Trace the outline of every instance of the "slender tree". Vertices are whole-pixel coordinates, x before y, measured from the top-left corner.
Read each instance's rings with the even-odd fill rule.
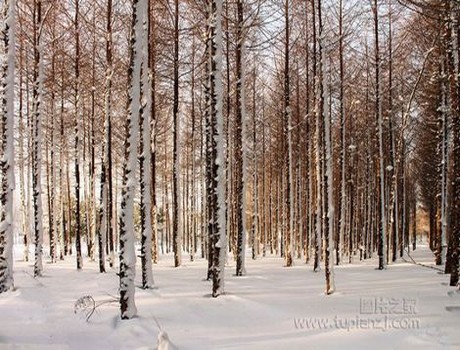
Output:
[[[151,135],[150,124],[151,98],[150,83],[149,78],[150,74],[148,58],[149,47],[148,42],[149,14],[147,1],[142,1],[140,9],[142,24],[142,31],[139,38],[143,49],[140,54],[141,56],[141,102],[139,123],[141,139],[139,149],[140,175],[139,173],[141,194],[140,205],[141,227],[141,252],[142,274],[142,285],[144,289],[153,288],[152,257],[152,230],[151,207],[152,203],[151,198]]]
[[[235,201],[234,205],[236,209],[235,213],[237,229],[236,276],[241,276],[245,274],[246,223],[245,174],[245,149],[244,144],[245,130],[244,85],[244,57],[243,53],[244,37],[243,29],[244,23],[244,5],[243,0],[237,0],[236,42],[235,56],[236,74],[235,116],[234,129],[234,149],[235,161],[233,178],[235,185]]]
[[[380,74],[381,66],[379,40],[379,21],[378,0],[374,0],[372,7],[374,23],[375,57],[375,112],[378,134],[378,160],[379,158],[378,176],[380,203],[380,216],[378,248],[379,260],[379,264],[378,268],[381,270],[385,269],[387,262],[386,255],[387,247],[386,249],[387,230],[385,184],[384,150],[383,119],[382,113],[381,96],[381,78]]]
[[[285,196],[285,238],[284,246],[285,250],[284,255],[288,267],[293,265],[293,242],[294,220],[294,175],[293,164],[292,127],[292,109],[290,101],[290,23],[289,0],[285,0],[284,6],[285,26],[284,59],[284,94],[283,98],[284,104],[284,109],[283,113],[284,117],[283,123],[284,127],[284,134],[287,138],[287,140],[284,152],[285,156]]]
[[[323,113],[322,117],[324,125],[324,129],[325,147],[324,146],[326,169],[324,175],[324,186],[326,187],[325,206],[327,212],[324,220],[325,244],[325,266],[326,288],[326,294],[333,294],[335,287],[333,270],[334,250],[334,217],[335,219],[334,204],[333,167],[331,133],[331,121],[329,111],[329,103],[325,100],[328,95],[327,83],[325,77],[326,66],[325,57],[322,10],[322,5],[321,0],[318,0],[318,18],[319,40],[319,64],[320,104],[324,107],[320,108]]]
[[[179,144],[180,146],[179,134],[180,130],[179,125],[179,0],[175,0],[174,13],[174,56],[173,69],[174,83],[173,118],[173,169],[172,176],[173,180],[172,185],[172,225],[174,261],[174,266],[177,267],[181,265],[181,250],[182,232],[180,231],[179,216],[179,207],[180,203],[179,192],[179,168],[180,164],[179,153]]]
[[[452,83],[451,93],[452,109],[453,113],[452,118],[452,158],[452,173],[454,177],[452,181],[451,199],[451,203],[449,207],[450,215],[450,231],[452,243],[452,261],[450,281],[450,286],[459,286],[460,247],[460,176],[457,175],[460,174],[460,82],[459,77],[460,71],[459,34],[460,12],[460,4],[457,2],[450,2],[450,23],[451,33],[450,38],[451,66],[454,74],[451,75]]]
[[[33,132],[33,173],[32,177],[33,189],[34,228],[35,250],[34,277],[41,276],[43,268],[42,261],[43,228],[42,226],[43,214],[41,192],[41,167],[42,163],[41,150],[42,126],[41,114],[43,73],[42,56],[41,30],[43,25],[42,20],[42,8],[40,0],[34,0],[33,12],[34,20],[34,54],[33,77],[33,91],[32,95],[33,100],[32,104]]]
[[[81,195],[80,162],[81,134],[81,122],[82,120],[81,107],[82,100],[80,84],[81,86],[80,69],[80,31],[79,24],[80,10],[79,8],[80,0],[76,0],[75,3],[74,26],[75,36],[75,123],[74,146],[74,167],[75,185],[74,189],[75,193],[75,241],[76,255],[77,269],[81,269],[83,264],[81,245],[81,211],[80,199]]]
[[[141,18],[142,10],[147,8],[144,4],[146,0],[133,0],[131,4],[132,10],[132,18],[130,30],[129,45],[129,58],[128,78],[129,86],[127,112],[127,118],[125,126],[125,145],[123,171],[121,206],[119,220],[119,237],[120,253],[119,257],[120,261],[119,275],[120,283],[120,306],[122,319],[129,319],[135,316],[137,312],[134,297],[135,290],[134,281],[136,270],[136,266],[134,220],[134,199],[136,184],[137,153],[139,124],[139,110],[141,78],[142,23]]]
[[[14,179],[14,60],[15,56],[14,43],[15,9],[15,0],[7,0],[2,3],[0,10],[1,26],[1,31],[0,54],[3,56],[0,65],[0,160],[1,187],[0,196],[0,294],[13,288],[14,283],[13,276],[13,201]]]
[[[208,0],[207,4],[208,6],[208,43],[209,80],[209,108],[210,130],[211,135],[209,148],[211,163],[210,169],[211,173],[210,180],[210,204],[210,230],[209,234],[212,252],[211,256],[212,260],[212,296],[216,297],[220,295],[224,292],[224,271],[227,247],[226,244],[226,222],[225,215],[226,211],[225,198],[225,170],[223,166],[224,154],[223,132],[222,93],[222,79],[221,75],[222,65],[222,0]]]

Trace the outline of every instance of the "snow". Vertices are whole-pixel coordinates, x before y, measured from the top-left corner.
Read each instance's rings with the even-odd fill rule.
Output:
[[[139,314],[131,320],[120,321],[118,302],[108,303],[117,296],[118,280],[115,269],[99,275],[97,262],[85,261],[84,270],[76,271],[74,257],[68,257],[56,264],[46,264],[43,278],[33,279],[33,264],[16,260],[14,267],[16,290],[0,295],[0,349],[157,349],[168,344],[169,349],[277,349],[305,349],[306,345],[320,349],[396,349],[458,349],[460,345],[458,326],[460,303],[460,295],[447,285],[448,277],[432,269],[403,262],[391,264],[383,271],[376,270],[377,259],[354,265],[335,266],[336,293],[327,297],[323,292],[324,274],[312,272],[312,265],[304,265],[299,259],[292,268],[284,268],[284,259],[270,256],[256,260],[247,259],[248,274],[243,277],[226,275],[226,293],[218,298],[210,298],[211,282],[204,280],[207,269],[206,260],[198,259],[179,268],[173,268],[173,256],[161,256],[160,263],[153,268],[158,288],[151,290],[136,289],[136,302]],[[381,300],[413,301],[412,313],[401,315],[363,312],[362,305],[377,298]],[[87,323],[84,315],[74,312],[74,304],[80,297],[91,295],[97,303],[109,302],[98,307]],[[376,323],[385,318],[409,321],[418,326],[411,329],[391,329],[382,322]],[[412,254],[416,261],[433,265],[434,257],[425,245]],[[307,329],[307,320],[314,323],[320,320],[328,321],[329,329]],[[22,259],[22,246],[15,246],[15,258]],[[234,263],[230,258],[227,267],[233,268]],[[369,329],[371,322],[377,325],[376,329]],[[140,287],[140,275],[135,284]]]
[[[171,341],[170,341],[168,336],[166,332],[161,331],[158,336],[158,344],[157,349],[160,350],[175,350],[177,349]]]

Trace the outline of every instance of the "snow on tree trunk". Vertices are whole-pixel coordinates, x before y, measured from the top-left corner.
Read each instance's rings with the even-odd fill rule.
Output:
[[[13,242],[13,194],[15,177],[14,176],[14,61],[14,31],[15,19],[14,14],[15,4],[15,0],[4,0],[0,9],[1,23],[0,64],[0,161],[1,190],[0,192],[0,293],[10,290],[14,286],[13,273],[13,258],[12,254]]]
[[[253,194],[252,224],[251,235],[252,259],[255,260],[259,250],[258,228],[259,226],[259,200],[258,177],[258,170],[257,147],[257,129],[256,124],[257,120],[256,115],[257,111],[256,110],[257,103],[256,98],[256,81],[257,75],[255,67],[252,74],[253,82],[252,94],[253,102],[252,119],[253,125],[252,135],[253,151]]]
[[[51,174],[50,185],[49,211],[49,215],[51,218],[49,221],[50,251],[51,262],[56,262],[57,252],[57,242],[56,231],[57,223],[56,202],[56,177],[55,162],[56,144],[55,140],[54,119],[55,118],[54,111],[54,96],[53,98],[53,110],[52,119],[53,127],[51,133],[51,151],[50,158],[51,162],[50,169]]]
[[[378,250],[379,260],[379,269],[382,270],[386,268],[387,261],[386,256],[387,221],[386,216],[385,174],[384,161],[384,148],[383,121],[381,97],[380,68],[379,35],[379,21],[378,4],[377,0],[374,0],[372,7],[374,19],[375,61],[375,110],[378,132],[379,165],[379,175],[378,175],[380,191],[380,221]]]
[[[396,126],[394,122],[395,116],[393,101],[394,88],[393,83],[393,25],[391,1],[389,1],[388,18],[388,127],[390,150],[389,152],[390,164],[389,168],[390,172],[389,176],[391,180],[389,185],[390,189],[390,195],[388,199],[389,203],[389,208],[388,212],[389,218],[389,228],[388,230],[391,241],[391,245],[389,244],[392,250],[391,259],[394,263],[397,259],[399,240],[399,214],[400,212],[399,207],[400,203],[399,196],[399,163],[397,159],[396,136],[395,128]]]
[[[315,202],[316,216],[316,221],[314,238],[315,246],[314,271],[320,271],[320,264],[322,248],[322,191],[322,180],[321,161],[322,139],[321,116],[321,109],[320,98],[321,100],[319,74],[317,54],[316,13],[315,7],[316,0],[312,1],[313,10],[313,79],[315,95],[315,137],[316,145],[315,149],[316,177],[316,198]]]
[[[106,169],[105,168],[107,187],[106,202],[105,209],[107,230],[105,230],[110,256],[109,264],[112,268],[115,258],[114,231],[113,212],[114,207],[113,198],[113,181],[112,176],[113,172],[112,157],[112,88],[113,66],[113,61],[112,22],[112,0],[108,0],[107,5],[107,29],[106,56],[107,66],[105,106],[105,141],[106,149],[104,153]]]
[[[106,62],[105,83],[104,112],[105,116],[104,121],[104,143],[102,148],[102,152],[100,190],[100,199],[101,205],[99,217],[100,221],[98,236],[99,264],[99,270],[101,273],[105,272],[105,265],[107,240],[110,236],[109,229],[111,230],[112,224],[111,220],[112,216],[112,206],[109,207],[109,184],[111,174],[108,173],[110,160],[111,127],[112,101],[112,77],[113,73],[112,60],[112,0],[108,0],[107,4],[106,19],[106,28],[107,32],[106,41]]]
[[[245,125],[244,88],[245,82],[243,44],[244,40],[243,35],[243,24],[244,20],[243,13],[243,0],[237,1],[236,48],[235,56],[236,72],[236,107],[234,139],[235,146],[235,169],[234,173],[235,187],[235,201],[237,226],[236,269],[236,275],[241,276],[246,273],[245,268],[246,229],[246,174]]]
[[[179,208],[181,201],[179,193],[180,182],[179,178],[180,166],[180,140],[179,135],[180,131],[179,114],[179,0],[175,0],[174,25],[174,80],[173,119],[173,148],[172,199],[172,226],[174,262],[174,266],[177,267],[181,265],[182,233],[180,221]]]
[[[206,39],[206,55],[205,74],[206,78],[204,83],[205,85],[204,92],[205,90],[205,116],[204,120],[205,138],[205,157],[204,176],[205,182],[204,191],[205,189],[204,197],[205,199],[203,207],[205,208],[204,215],[204,228],[207,232],[203,246],[205,246],[206,254],[208,261],[207,280],[212,280],[213,254],[213,216],[215,202],[213,196],[213,173],[212,161],[213,147],[213,139],[211,124],[211,86],[211,51],[211,23],[210,19],[211,15],[211,6],[210,2],[207,2],[207,13],[206,32],[208,35]]]
[[[42,135],[41,120],[41,107],[43,75],[42,56],[42,48],[40,34],[42,24],[41,7],[41,1],[34,1],[34,68],[33,73],[34,77],[33,88],[32,116],[33,122],[33,172],[32,176],[33,196],[34,228],[35,250],[34,277],[41,276],[43,268],[42,259],[43,229],[42,225],[43,215],[41,191],[41,139]]]
[[[211,170],[213,175],[211,179],[211,230],[210,235],[212,251],[212,296],[216,297],[224,293],[224,271],[227,247],[226,228],[225,177],[224,160],[225,162],[223,131],[223,118],[222,109],[223,105],[222,92],[222,78],[221,74],[222,66],[222,0],[209,0],[208,5],[209,16],[208,20],[209,30],[209,42],[208,61],[210,65],[209,78],[210,122],[211,140]]]
[[[23,87],[24,75],[22,67],[24,66],[24,40],[19,40],[19,83],[18,103],[19,105],[18,117],[19,121],[19,140],[18,145],[19,149],[18,154],[19,166],[20,202],[22,213],[22,218],[21,227],[24,237],[23,239],[24,247],[23,251],[24,261],[29,262],[29,223],[30,221],[28,208],[29,202],[26,203],[26,193],[29,193],[28,186],[25,182],[25,166],[24,143],[26,134],[24,128],[24,98]],[[22,30],[22,26],[20,24],[20,30]]]
[[[129,53],[130,61],[128,71],[129,94],[128,95],[127,118],[125,128],[126,135],[125,143],[122,186],[121,203],[119,222],[120,268],[119,266],[120,292],[120,306],[122,319],[129,319],[133,317],[137,314],[134,297],[135,291],[135,287],[134,283],[136,262],[135,245],[134,216],[134,200],[136,185],[137,154],[139,123],[140,83],[141,61],[141,37],[142,23],[139,17],[142,4],[145,0],[132,0],[132,21],[130,30]]]
[[[60,202],[60,208],[59,208],[61,219],[60,217],[59,233],[60,255],[60,259],[63,260],[65,255],[67,254],[65,238],[66,236],[66,218],[65,214],[66,210],[65,205],[65,173],[64,175],[65,167],[65,136],[64,129],[63,96],[63,84],[62,84],[60,93],[61,97],[61,102],[59,122],[59,146],[60,150],[59,159],[59,190],[60,194],[59,198]],[[61,79],[63,74],[61,72]]]
[[[50,148],[49,159],[47,163],[48,173],[47,172],[48,184],[48,210],[50,250],[50,257],[52,263],[56,262],[57,250],[57,218],[58,216],[56,210],[56,162],[56,130],[55,126],[56,116],[56,106],[55,101],[56,97],[56,93],[54,89],[51,90],[50,103],[51,110],[49,115],[51,127],[49,131],[51,140],[50,141]],[[55,47],[56,27],[54,21],[52,29],[52,37],[53,39],[51,48],[53,53],[51,59],[51,83],[55,86],[56,70],[55,72],[56,60]]]
[[[454,176],[451,187],[451,203],[449,207],[450,216],[449,221],[451,223],[450,232],[452,241],[452,245],[450,286],[459,286],[460,245],[460,176],[457,175],[460,174],[460,87],[459,76],[460,72],[459,51],[459,24],[460,4],[451,2],[451,49],[453,72],[452,96],[451,101],[453,105],[452,112],[451,132],[452,134],[452,173]]]
[[[346,146],[346,137],[347,133],[345,120],[344,95],[344,74],[345,76],[344,67],[344,59],[343,16],[343,0],[340,0],[339,9],[339,55],[340,77],[340,143],[340,182],[339,211],[340,209],[339,218],[339,233],[337,245],[337,265],[342,261],[342,250],[345,234],[346,208],[347,201],[346,184],[347,177],[346,174],[346,163],[347,159]]]
[[[105,150],[105,146],[103,143],[102,149],[102,153],[103,153],[101,165],[100,186],[100,199],[99,220],[99,224],[97,236],[98,241],[98,245],[99,271],[102,273],[106,272],[105,267],[105,257],[107,238],[107,199],[107,188],[106,171]]]
[[[80,74],[80,46],[79,23],[79,0],[76,0],[75,5],[74,25],[75,27],[75,72],[75,120],[74,151],[75,183],[74,187],[75,195],[75,241],[76,255],[77,269],[81,269],[83,265],[81,246],[81,229],[80,196],[81,191],[80,166],[80,150],[81,128],[80,124],[82,119],[81,107]]]
[[[285,239],[284,252],[286,264],[289,267],[293,265],[293,242],[294,220],[294,182],[293,159],[292,134],[292,109],[290,103],[290,60],[289,56],[290,46],[289,7],[289,2],[286,0],[284,5],[285,17],[285,21],[284,76],[284,136],[287,137],[287,146],[285,149],[285,164],[286,168],[285,179],[286,183],[285,202],[286,202],[285,215],[286,219],[284,224],[287,226],[285,230]]]
[[[150,101],[150,118],[149,122],[151,135],[150,137],[151,141],[150,148],[151,159],[150,163],[151,169],[150,171],[151,175],[151,198],[152,204],[151,208],[152,228],[152,257],[153,263],[157,263],[158,259],[157,228],[157,216],[156,183],[156,105],[156,101],[155,99],[156,93],[156,29],[155,16],[152,15],[152,2],[148,0],[147,9],[149,16],[148,40],[150,44],[148,51],[148,62],[149,70],[151,75],[150,80],[150,94],[151,92]]]
[[[151,216],[152,212],[151,208],[152,204],[151,197],[151,154],[150,150],[151,142],[150,119],[151,107],[151,94],[149,77],[150,73],[148,61],[148,39],[149,17],[147,1],[142,1],[140,11],[142,15],[142,24],[143,24],[141,37],[142,41],[141,47],[142,73],[141,82],[142,96],[140,118],[141,138],[139,150],[140,152],[140,179],[141,199],[140,203],[141,217],[141,253],[142,275],[142,286],[144,289],[153,287],[154,283],[153,279],[152,264],[152,221]]]
[[[440,124],[441,124],[439,137],[440,141],[439,144],[441,156],[440,171],[441,182],[440,183],[440,231],[439,242],[437,243],[436,258],[436,264],[441,265],[445,262],[447,245],[446,230],[446,226],[447,222],[446,217],[446,197],[447,183],[446,185],[447,167],[448,133],[447,126],[448,128],[448,117],[451,111],[450,112],[448,97],[448,89],[449,85],[447,80],[446,63],[446,59],[441,59],[441,77],[442,81],[441,86],[441,105],[439,109],[441,114],[441,119]]]
[[[325,160],[324,186],[326,187],[326,195],[324,199],[325,203],[326,213],[324,220],[325,244],[324,251],[325,262],[326,294],[331,294],[335,291],[334,274],[333,270],[334,262],[334,221],[335,217],[334,196],[334,186],[332,144],[331,137],[331,122],[329,110],[329,103],[325,100],[329,95],[329,89],[325,77],[326,68],[325,56],[323,27],[322,18],[322,6],[321,1],[318,1],[319,35],[319,55],[320,59],[319,64],[320,83],[321,95],[320,95],[322,115],[324,126],[324,136],[325,140],[324,144]]]

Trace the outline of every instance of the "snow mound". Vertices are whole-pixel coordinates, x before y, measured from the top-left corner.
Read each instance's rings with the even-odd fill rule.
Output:
[[[157,350],[178,350],[178,348],[170,341],[167,333],[163,331],[161,331],[158,336],[157,342],[158,340]]]

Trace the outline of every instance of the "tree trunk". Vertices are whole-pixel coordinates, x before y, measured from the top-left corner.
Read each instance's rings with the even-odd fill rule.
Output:
[[[33,187],[34,228],[35,244],[35,253],[34,276],[41,276],[43,268],[42,261],[43,227],[42,226],[43,214],[41,192],[41,140],[42,136],[41,115],[42,83],[42,48],[40,34],[40,29],[42,25],[41,4],[41,0],[34,0],[34,51],[33,90],[33,105],[32,109],[33,119],[33,173],[32,177]]]
[[[13,275],[13,203],[14,177],[14,66],[15,59],[14,50],[10,43],[14,43],[15,4],[15,0],[4,0],[2,4],[1,13],[2,19],[1,24],[2,39],[0,43],[0,47],[2,54],[6,57],[0,65],[0,83],[2,87],[0,97],[0,117],[1,121],[0,125],[0,153],[2,160],[0,168],[1,176],[0,207],[0,293],[5,292],[13,288],[14,284]]]
[[[141,47],[146,48],[141,53],[141,79],[140,83],[141,89],[141,100],[139,124],[141,137],[139,145],[140,181],[140,188],[141,192],[140,205],[141,229],[141,254],[142,276],[142,286],[145,290],[154,286],[152,267],[152,248],[151,189],[151,132],[150,128],[151,98],[150,83],[149,78],[150,74],[148,58],[149,46],[148,38],[149,18],[149,14],[147,0],[141,2],[140,12],[143,28],[139,36],[138,40],[142,40]]]
[[[80,138],[81,128],[80,124],[82,117],[81,111],[80,80],[80,46],[79,23],[79,0],[76,0],[75,5],[75,10],[74,23],[76,52],[75,55],[75,127],[74,155],[75,177],[75,188],[74,186],[75,194],[75,238],[76,252],[77,270],[81,269],[83,265],[81,247],[81,223],[80,200],[80,189],[81,185],[80,176]]]
[[[210,103],[209,118],[210,118],[211,144],[209,148],[211,155],[211,170],[212,174],[210,186],[211,192],[210,214],[211,219],[210,232],[210,236],[212,252],[212,297],[216,297],[224,293],[224,270],[227,248],[226,227],[225,212],[226,214],[225,195],[225,170],[223,166],[223,160],[225,159],[223,137],[222,92],[221,70],[222,66],[222,0],[208,0],[208,24],[209,28],[207,41],[209,41],[208,50],[208,55],[210,65],[209,72],[209,98]]]
[[[386,253],[387,250],[386,245],[387,232],[386,205],[384,154],[384,148],[383,121],[381,100],[380,67],[379,32],[379,23],[378,0],[374,0],[372,7],[374,22],[375,57],[375,115],[378,128],[379,170],[378,180],[380,189],[380,221],[378,246],[379,262],[379,270],[385,269],[387,264]]]
[[[174,262],[174,266],[177,267],[181,265],[182,234],[179,222],[179,207],[180,203],[179,192],[179,174],[180,170],[179,147],[180,142],[179,137],[179,95],[179,0],[175,0],[174,21],[174,73],[173,71],[174,79],[173,121],[173,170],[172,175],[173,179],[172,186],[172,225]]]
[[[234,170],[235,192],[235,201],[234,205],[236,209],[235,214],[236,218],[237,232],[236,263],[236,275],[241,276],[246,273],[245,268],[246,227],[246,196],[245,157],[246,157],[244,144],[245,136],[245,121],[244,90],[245,79],[244,72],[244,64],[243,45],[244,41],[243,32],[244,15],[243,0],[237,0],[236,46],[235,54],[236,76],[236,92],[235,101],[236,107],[235,111],[234,134],[234,151],[235,165]]]
[[[294,192],[293,155],[292,142],[292,109],[290,103],[290,26],[289,1],[286,0],[284,5],[285,25],[284,59],[284,93],[283,100],[284,104],[283,108],[284,120],[284,136],[287,137],[287,146],[284,151],[285,157],[285,206],[285,223],[284,221],[285,230],[284,255],[286,263],[288,267],[293,265],[293,242],[294,220],[294,200],[293,196]]]
[[[129,86],[127,113],[127,118],[125,126],[125,147],[123,169],[122,189],[121,200],[121,207],[119,219],[119,238],[120,252],[119,256],[120,262],[119,274],[120,288],[120,306],[122,319],[129,319],[135,316],[137,312],[134,298],[135,288],[134,282],[136,270],[135,237],[134,226],[134,200],[136,184],[137,152],[139,128],[139,111],[141,76],[141,54],[142,46],[137,42],[142,40],[142,23],[141,18],[142,10],[146,9],[145,0],[132,0],[132,20],[130,29],[128,82]]]

